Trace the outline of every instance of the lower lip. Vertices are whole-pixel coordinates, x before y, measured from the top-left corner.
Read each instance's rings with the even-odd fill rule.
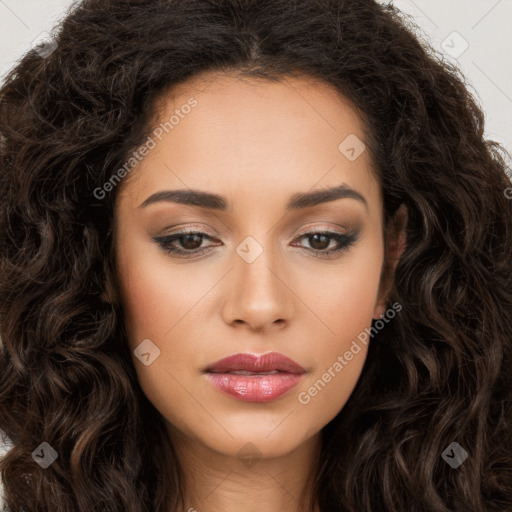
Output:
[[[219,390],[227,395],[242,401],[253,402],[269,402],[278,399],[298,384],[301,379],[303,374],[280,373],[276,374],[258,375],[254,375],[248,376],[244,375],[221,373],[211,373],[207,372],[208,380]]]

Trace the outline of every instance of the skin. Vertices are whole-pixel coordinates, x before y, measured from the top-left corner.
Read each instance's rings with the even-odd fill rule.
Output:
[[[309,493],[310,472],[320,449],[320,431],[341,410],[354,389],[366,360],[367,346],[360,344],[362,349],[308,404],[299,403],[298,394],[307,391],[349,348],[358,335],[386,310],[386,298],[393,276],[380,277],[386,261],[394,267],[405,246],[406,209],[401,208],[387,231],[388,253],[384,254],[382,193],[373,173],[368,150],[351,162],[337,147],[351,133],[365,140],[363,123],[347,101],[328,85],[306,78],[287,78],[277,82],[208,73],[186,81],[165,94],[156,102],[154,126],[166,120],[192,96],[199,102],[135,168],[117,192],[114,227],[117,291],[123,306],[131,351],[148,338],[160,349],[160,355],[147,367],[135,355],[133,359],[142,390],[165,419],[185,477],[185,507],[203,512],[319,510]],[[219,359],[238,352],[261,354],[273,351],[283,353],[303,366],[307,372],[297,387],[271,403],[248,403],[223,395],[211,385],[200,369]],[[204,190],[226,196],[228,211],[216,211],[164,201],[138,207],[157,191],[184,188]],[[349,197],[295,211],[285,212],[285,205],[293,194],[345,183],[362,194],[368,205]],[[204,254],[187,259],[167,253],[152,237],[173,234],[189,226],[214,238],[201,241],[174,241],[174,248],[207,248]],[[331,237],[321,243],[301,235],[317,228],[345,233],[354,229],[358,235],[356,243],[330,256],[315,255],[313,248],[336,249],[340,245]],[[253,237],[264,251],[249,264],[235,250],[248,237]],[[255,455],[252,465],[237,455],[244,446]]]

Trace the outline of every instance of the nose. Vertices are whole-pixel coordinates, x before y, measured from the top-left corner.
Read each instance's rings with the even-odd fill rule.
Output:
[[[294,307],[293,300],[294,296],[287,282],[287,276],[283,265],[278,264],[275,252],[254,240],[247,244],[242,243],[233,254],[233,267],[224,290],[223,318],[228,325],[245,324],[255,331],[260,331],[282,327],[288,324],[293,314]],[[250,254],[251,250],[258,255],[253,261]],[[244,252],[248,247],[249,251]]]

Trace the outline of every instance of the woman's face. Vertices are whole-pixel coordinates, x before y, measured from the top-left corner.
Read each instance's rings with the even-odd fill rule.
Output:
[[[361,122],[349,105],[329,86],[296,78],[275,82],[209,74],[209,82],[197,77],[182,84],[161,101],[146,155],[133,170],[117,196],[115,236],[117,277],[134,364],[144,393],[168,422],[169,430],[223,454],[235,456],[248,442],[262,457],[286,454],[316,434],[342,409],[358,381],[368,348],[361,342],[356,353],[353,341],[371,325],[373,314],[385,312],[379,285],[384,257],[381,190],[370,169],[370,156],[361,144],[365,137]],[[269,366],[244,366],[240,360],[230,367],[211,367],[213,363],[235,354],[263,355],[272,352],[288,357],[304,370],[287,368],[278,358],[269,357]],[[175,203],[167,192],[190,189],[220,197],[187,196]],[[350,192],[328,199],[309,193],[343,186]],[[183,230],[204,233],[173,239],[169,238]],[[331,233],[327,236],[314,235],[314,231]],[[274,375],[262,375],[263,370],[274,371]],[[252,375],[226,373],[238,370]]]

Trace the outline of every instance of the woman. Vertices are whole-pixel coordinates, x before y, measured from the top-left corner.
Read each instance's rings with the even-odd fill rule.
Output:
[[[0,279],[1,359],[0,428],[13,443],[0,465],[9,510],[118,511],[397,511],[508,510],[512,505],[511,401],[512,215],[505,161],[497,144],[483,139],[483,115],[455,69],[438,61],[416,38],[396,9],[371,1],[251,0],[85,1],[64,20],[55,44],[26,54],[0,91],[1,170]]]

